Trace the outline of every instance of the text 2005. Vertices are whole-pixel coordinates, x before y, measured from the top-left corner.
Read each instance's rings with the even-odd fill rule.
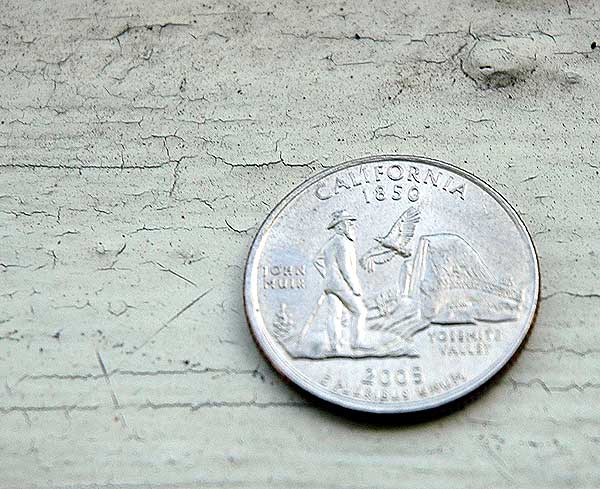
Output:
[[[393,369],[379,368],[366,368],[361,383],[365,385],[377,385],[385,387],[390,386],[404,386],[410,383],[417,385],[423,383],[423,377],[421,367],[417,366]]]

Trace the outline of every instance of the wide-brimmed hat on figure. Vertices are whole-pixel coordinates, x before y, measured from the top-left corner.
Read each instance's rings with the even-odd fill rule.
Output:
[[[332,213],[332,217],[327,229],[331,229],[341,222],[349,220],[350,221],[356,221],[356,217],[344,210],[340,210]]]

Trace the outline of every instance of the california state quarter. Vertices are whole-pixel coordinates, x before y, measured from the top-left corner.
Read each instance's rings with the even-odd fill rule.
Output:
[[[325,400],[351,409],[381,413],[415,412],[437,407],[458,399],[484,384],[508,362],[525,338],[535,315],[539,291],[539,271],[535,249],[523,222],[502,196],[476,177],[452,165],[419,156],[377,156],[353,161],[328,169],[304,182],[279,203],[261,227],[250,250],[245,275],[245,303],[247,315],[255,340],[277,370],[309,392]]]

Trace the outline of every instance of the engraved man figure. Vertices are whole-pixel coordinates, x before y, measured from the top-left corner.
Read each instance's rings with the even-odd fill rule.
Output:
[[[352,348],[369,348],[362,342],[362,336],[364,332],[367,311],[362,298],[362,291],[357,273],[355,240],[356,236],[355,227],[356,218],[344,210],[333,212],[328,228],[334,232],[332,236],[323,247],[314,261],[314,265],[324,279],[324,294],[327,300],[329,312],[327,330],[332,351],[336,352],[339,348],[339,342],[341,334],[342,316],[344,309],[350,314],[350,339]]]

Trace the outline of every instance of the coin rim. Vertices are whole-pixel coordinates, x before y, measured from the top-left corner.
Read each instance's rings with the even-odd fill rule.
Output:
[[[325,401],[357,411],[375,413],[413,413],[437,408],[457,400],[476,390],[488,381],[508,363],[519,348],[530,330],[539,305],[540,283],[539,260],[533,240],[525,224],[511,204],[497,191],[478,177],[456,166],[443,161],[422,156],[404,155],[378,155],[351,160],[325,169],[310,177],[291,191],[275,206],[262,223],[253,241],[247,256],[244,279],[244,291],[243,295],[246,316],[254,339],[275,370],[298,386]],[[292,360],[283,357],[268,331],[259,313],[259,304],[253,307],[252,288],[253,274],[258,263],[257,258],[265,236],[284,209],[309,187],[324,177],[361,164],[384,162],[389,161],[413,162],[430,165],[454,172],[478,186],[494,198],[510,217],[523,236],[533,257],[534,274],[534,284],[533,303],[525,325],[520,334],[503,355],[481,374],[458,388],[441,395],[426,399],[395,403],[380,403],[347,397],[335,394],[304,374],[291,364]]]

